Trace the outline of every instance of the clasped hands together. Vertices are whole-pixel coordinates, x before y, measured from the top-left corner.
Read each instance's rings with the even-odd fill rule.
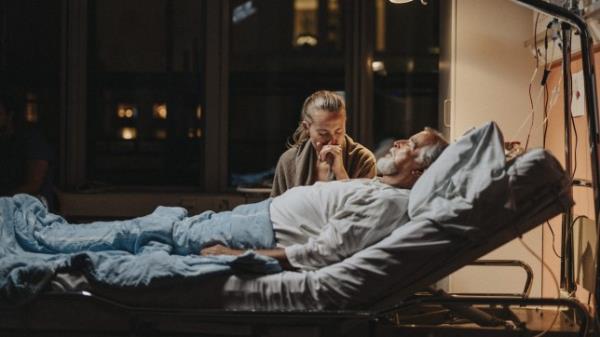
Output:
[[[327,144],[323,145],[322,143],[318,142],[316,144],[316,149],[318,156],[318,168],[322,167],[326,165],[332,171],[338,181],[339,180],[348,179],[349,177],[346,170],[344,166],[343,159],[342,146],[340,145]]]

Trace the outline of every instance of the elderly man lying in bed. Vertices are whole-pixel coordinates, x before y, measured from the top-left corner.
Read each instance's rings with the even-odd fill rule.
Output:
[[[396,141],[388,154],[377,162],[377,168],[382,177],[371,179],[362,179],[327,182],[318,182],[314,185],[296,187],[273,199],[269,208],[270,218],[278,248],[256,250],[259,254],[276,258],[285,269],[296,268],[306,270],[316,269],[339,261],[376,242],[391,232],[399,225],[408,221],[407,209],[409,190],[423,172],[439,155],[448,144],[436,130],[428,128],[407,139]],[[245,250],[230,248],[220,243],[201,249],[201,255],[241,255]]]
[[[0,198],[0,300],[8,296],[19,302],[37,292],[58,271],[82,271],[98,282],[119,286],[149,285],[155,281],[178,278],[195,278],[235,271],[266,273],[279,272],[281,268],[311,270],[335,263],[380,240],[408,220],[407,209],[409,190],[422,173],[438,156],[447,144],[437,132],[427,128],[406,140],[396,141],[388,156],[379,160],[378,167],[383,176],[375,179],[348,180],[323,183],[293,188],[280,196],[257,203],[239,206],[231,211],[217,213],[209,211],[189,217],[185,209],[178,207],[159,207],[151,214],[134,219],[118,221],[101,221],[78,225],[71,224],[61,217],[51,213],[36,199],[27,195],[17,195],[11,198]]]

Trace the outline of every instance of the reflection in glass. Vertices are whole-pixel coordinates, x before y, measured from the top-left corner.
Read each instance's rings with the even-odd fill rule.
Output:
[[[117,107],[117,116],[120,118],[124,119],[128,119],[135,118],[137,115],[137,109],[134,105],[128,104],[118,104]]]
[[[167,131],[164,129],[156,129],[154,133],[154,137],[157,139],[162,140],[167,139]]]
[[[387,73],[385,69],[385,65],[383,61],[373,61],[371,65],[372,66],[372,70],[373,72],[384,76],[388,74]]]
[[[188,138],[188,129],[204,128],[204,120],[197,118],[198,106],[203,105],[204,34],[204,1],[196,0],[91,0],[89,4],[88,49],[88,128],[87,175],[88,179],[116,185],[137,186],[160,185],[177,185],[202,189],[203,180],[204,143],[201,137]]]
[[[190,128],[188,131],[188,138],[201,138],[202,136],[202,129],[200,128]]]
[[[247,1],[237,6],[233,9],[232,20],[233,23],[236,24],[242,21],[252,15],[256,13],[256,9],[253,4],[253,1]]]
[[[316,46],[318,42],[318,9],[319,7],[318,0],[294,0],[294,46],[302,46],[306,45],[311,46]]]
[[[27,93],[26,98],[27,100],[25,108],[25,120],[29,123],[37,123],[39,118],[38,107],[38,102],[37,97],[35,94],[31,93]]]
[[[255,14],[230,26],[229,89],[228,143],[230,176],[266,172],[274,168],[280,155],[286,150],[286,143],[298,125],[302,104],[310,94],[318,90],[345,91],[345,70],[344,29],[342,16],[344,3],[336,0],[253,0]],[[232,0],[232,8],[243,5],[246,1]]]
[[[196,108],[196,113],[195,115],[197,120],[201,120],[202,118],[202,106],[200,105],[199,104]]]
[[[389,143],[389,139],[408,136],[422,130],[424,126],[437,127],[438,72],[439,41],[438,32],[438,2],[432,2],[427,6],[422,6],[418,1],[400,6],[393,4],[386,0],[375,0],[374,5],[375,18],[374,27],[374,60],[371,64],[374,76],[373,105],[374,116],[373,131],[375,144]]]
[[[153,105],[153,117],[156,119],[167,119],[167,105],[164,103],[158,103]]]
[[[125,140],[132,140],[136,138],[137,136],[137,129],[132,127],[125,127],[120,130],[120,132],[121,138]]]
[[[60,119],[61,105],[61,62],[64,56],[61,50],[63,34],[61,30],[63,21],[63,4],[59,1],[45,1],[22,0],[18,1],[0,1],[0,94],[8,96],[14,105],[15,112],[26,122],[35,125],[35,129],[39,131],[55,150],[54,157],[59,158]],[[59,177],[60,173],[56,171],[54,177]],[[53,169],[62,169],[56,165]]]

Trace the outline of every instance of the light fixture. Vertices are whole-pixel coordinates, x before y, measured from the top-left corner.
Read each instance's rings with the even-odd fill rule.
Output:
[[[394,4],[403,4],[408,3],[414,1],[412,0],[390,0],[388,1]],[[428,3],[424,0],[420,0],[421,4],[423,5],[427,5]]]
[[[296,39],[296,45],[299,46],[308,46],[313,47],[317,45],[318,43],[318,39],[314,36],[310,34],[301,34],[303,35],[299,35]]]
[[[136,118],[137,116],[137,108],[135,105],[129,104],[123,104],[119,103],[118,105],[117,103],[117,116],[120,118],[125,119],[129,119]]]
[[[167,107],[166,103],[157,103],[153,104],[153,117],[156,119],[167,119],[168,113]]]
[[[137,129],[132,127],[124,127],[123,129],[122,127],[120,134],[121,134],[121,138],[125,140],[131,140],[136,139],[137,135]]]
[[[387,75],[387,73],[384,62],[382,61],[372,61],[371,66],[373,72],[382,75]]]
[[[202,106],[200,105],[198,105],[196,109],[196,119],[201,120],[202,116]]]
[[[189,128],[188,131],[188,138],[201,138],[202,136],[202,129],[200,128]]]

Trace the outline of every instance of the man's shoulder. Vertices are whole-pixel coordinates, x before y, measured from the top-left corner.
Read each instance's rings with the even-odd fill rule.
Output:
[[[408,198],[410,191],[409,189],[405,189],[392,186],[381,181],[379,177],[376,177],[372,179],[360,179],[365,181],[365,183],[373,185],[379,191],[381,191],[382,195],[387,196],[391,198],[399,197]]]

